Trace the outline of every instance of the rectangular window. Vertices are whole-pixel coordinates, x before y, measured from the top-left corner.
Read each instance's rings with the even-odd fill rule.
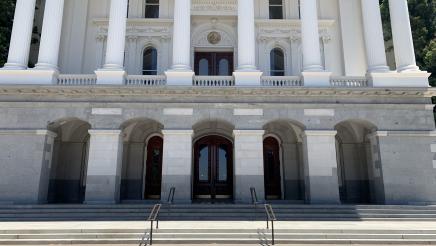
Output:
[[[269,15],[270,19],[283,19],[283,0],[269,0]]]
[[[159,18],[159,0],[145,0],[145,8],[144,17],[147,18]]]

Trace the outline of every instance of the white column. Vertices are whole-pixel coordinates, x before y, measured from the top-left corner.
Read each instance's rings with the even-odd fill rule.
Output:
[[[41,38],[38,61],[36,68],[39,69],[58,70],[58,60],[62,26],[64,4],[64,0],[46,0]]]
[[[126,74],[124,70],[124,57],[126,34],[127,10],[128,0],[111,0],[109,24],[107,43],[105,64],[102,69],[96,71],[98,84],[120,84],[124,83],[125,76]]]
[[[364,32],[364,36],[366,48],[368,72],[388,72],[389,70],[387,63],[385,51],[384,38],[383,33],[381,16],[380,11],[379,0],[362,0],[361,2],[363,21]]]
[[[4,69],[22,70],[27,68],[28,64],[29,55],[32,35],[35,6],[36,0],[17,0],[11,37],[8,59],[6,65],[5,63]]]
[[[303,71],[323,71],[320,50],[320,46],[319,42],[320,38],[319,33],[317,4],[316,0],[305,0],[300,2],[301,20],[301,33],[303,60]]]
[[[115,203],[119,201],[119,196],[121,177],[122,155],[123,144],[122,143],[121,130],[89,130],[90,138],[90,142],[87,173],[85,203]]]
[[[234,140],[234,148],[235,152],[234,154],[235,166],[234,168],[235,202],[244,203],[249,203],[251,200],[250,191],[250,187],[255,187],[259,200],[264,200],[265,198],[263,158],[263,140],[264,130],[233,130]]]
[[[190,203],[192,198],[191,192],[192,188],[191,182],[192,166],[192,140],[193,130],[162,130],[164,140],[163,149],[162,172],[162,184],[161,189],[162,199],[167,199],[168,193],[172,186],[176,188],[174,199],[177,203]]]
[[[303,144],[304,152],[304,166],[306,195],[306,200],[313,204],[320,203],[324,204],[327,203],[336,204],[340,203],[337,170],[336,145],[335,137],[337,132],[335,131],[313,130],[306,130],[303,135],[304,140]]]
[[[190,65],[191,57],[191,0],[178,0],[174,2],[174,13],[173,36],[173,59],[172,66],[171,70],[165,72],[167,79],[167,85],[192,85],[192,82],[194,74]]]
[[[255,37],[256,33],[255,27],[254,6],[254,0],[238,0],[238,66],[237,70],[233,74],[235,78],[235,82],[237,86],[259,86],[260,84],[262,73],[257,69],[256,64],[256,41]]]
[[[303,66],[303,71],[302,73],[305,86],[314,87],[330,87],[330,77],[331,73],[325,72],[322,64],[320,46],[320,40],[318,19],[317,0],[305,0],[300,2],[301,22],[301,40],[302,44]]]
[[[389,5],[391,21],[393,39],[397,69],[397,71],[402,72],[406,72],[410,71],[414,72],[420,70],[416,64],[415,55],[410,22],[409,15],[407,0],[389,0]]]

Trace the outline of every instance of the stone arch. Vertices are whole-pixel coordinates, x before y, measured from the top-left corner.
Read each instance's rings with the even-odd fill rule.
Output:
[[[146,184],[150,176],[147,175],[147,165],[151,160],[149,155],[148,157],[149,144],[152,139],[157,138],[163,143],[162,131],[163,126],[160,122],[146,118],[136,118],[124,122],[120,127],[122,131],[123,141],[123,148],[122,169],[120,195],[120,199],[125,201],[130,200],[160,199],[160,192],[155,191],[151,193]],[[154,164],[162,166],[162,145],[156,149],[157,158],[161,158]]]
[[[381,203],[383,194],[382,187],[383,183],[380,163],[378,142],[375,136],[377,128],[374,124],[368,121],[359,119],[349,119],[338,123],[335,127],[337,131],[336,140],[336,144],[338,169],[338,178],[340,198],[342,203],[368,204],[369,203]]]
[[[233,131],[235,128],[233,124],[225,120],[217,119],[209,119],[205,120],[201,120],[194,124],[193,127],[194,132],[193,139],[194,142],[198,139],[205,136],[210,135],[218,135],[226,138],[233,142]]]
[[[50,177],[48,195],[48,203],[83,203],[85,197],[88,155],[89,149],[89,135],[88,130],[92,127],[89,123],[83,120],[76,118],[65,118],[49,123],[48,129],[58,135],[55,139],[53,148],[52,165],[50,172]]]
[[[280,199],[292,201],[298,203],[302,203],[305,197],[304,178],[303,153],[303,148],[301,135],[305,128],[304,125],[296,121],[288,120],[275,120],[269,122],[262,127],[265,131],[264,140],[268,137],[272,136],[279,140],[280,148],[279,152],[280,166],[281,195]],[[266,157],[267,153],[264,152],[264,170],[266,170],[270,164]],[[265,179],[265,184],[268,182]]]

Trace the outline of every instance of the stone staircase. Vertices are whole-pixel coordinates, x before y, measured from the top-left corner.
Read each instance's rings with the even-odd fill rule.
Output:
[[[436,206],[393,206],[365,205],[353,206],[272,204],[278,220],[275,224],[275,236],[277,244],[401,244],[405,245],[426,244],[436,244]],[[145,204],[121,204],[117,205],[0,205],[0,245],[39,245],[62,244],[139,244],[143,237],[148,238],[149,224],[144,221],[153,206]],[[179,204],[169,207],[164,205],[160,214],[160,229],[154,229],[153,242],[159,244],[247,244],[269,245],[271,241],[271,230],[266,229],[265,216],[261,205],[255,213],[253,205],[233,204]],[[97,226],[89,227],[85,223],[97,223]],[[373,223],[362,228],[355,225]],[[106,227],[107,224],[117,225],[117,228]],[[42,226],[49,223],[53,225],[49,228]],[[407,226],[397,227],[399,223]],[[421,227],[422,222],[427,224]],[[306,223],[306,227],[300,226]]]
[[[383,205],[306,205],[272,204],[273,208],[277,218],[280,221],[339,221],[382,220],[405,221],[409,220],[424,221],[436,221],[436,206],[405,206]],[[153,205],[149,204],[120,204],[116,205],[0,205],[0,221],[133,221],[144,220],[148,215]],[[213,221],[235,221],[264,220],[265,214],[262,205],[258,205],[256,212],[253,205],[235,204],[178,204],[170,206],[163,206],[160,215],[160,220],[181,221],[186,220],[190,221],[194,220]]]

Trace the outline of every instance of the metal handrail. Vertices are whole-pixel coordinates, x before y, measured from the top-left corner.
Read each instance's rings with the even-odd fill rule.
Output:
[[[146,221],[150,221],[150,227],[149,236],[150,234],[149,241],[151,246],[153,243],[153,222],[156,221],[156,229],[160,228],[159,227],[159,215],[160,209],[162,205],[160,204],[155,204],[152,209]],[[139,245],[140,246],[142,246],[144,241],[147,234],[145,232],[144,235]],[[146,245],[145,243],[144,245]]]
[[[277,220],[275,214],[271,205],[269,204],[264,204],[265,210],[266,215],[267,229],[269,229],[269,221],[271,221],[272,237],[272,245],[276,244],[275,243],[274,226],[274,221],[276,221]]]
[[[257,209],[257,205],[261,203],[258,201],[257,192],[256,194],[256,189],[254,187],[250,187],[251,200],[254,207],[254,220],[256,220]]]
[[[174,199],[175,191],[176,188],[175,187],[171,187],[169,192],[167,200],[167,204],[169,204],[170,205],[174,203]]]

